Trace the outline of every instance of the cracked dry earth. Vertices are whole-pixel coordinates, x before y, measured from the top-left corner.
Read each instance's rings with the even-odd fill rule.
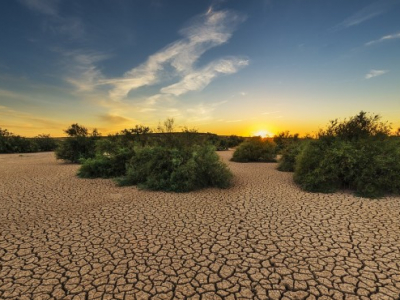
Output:
[[[53,153],[14,155],[0,155],[0,299],[400,299],[400,197],[392,197],[376,200],[357,198],[349,193],[325,194],[312,194],[301,191],[293,183],[291,174],[278,172],[275,164],[243,164],[227,162],[233,152],[222,152],[221,156],[228,164],[235,176],[235,186],[229,190],[209,189],[183,194],[142,191],[132,187],[117,188],[111,180],[98,179],[92,180],[80,179],[75,176],[78,166],[56,161]]]

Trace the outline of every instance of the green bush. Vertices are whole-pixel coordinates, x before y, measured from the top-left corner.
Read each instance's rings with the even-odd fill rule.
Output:
[[[127,168],[127,173],[125,178],[120,181],[120,185],[137,185],[141,188],[153,190],[157,190],[179,192],[186,192],[206,187],[213,187],[226,188],[231,185],[232,174],[223,162],[220,160],[213,147],[205,145],[205,146],[195,145],[191,147],[179,148],[171,148],[159,146],[139,148],[131,159]]]
[[[357,175],[354,180],[354,187],[358,195],[366,197],[375,198],[381,197],[388,193],[396,194],[400,194],[400,141],[392,140],[386,140],[382,141],[376,141],[369,143],[364,143],[361,146],[361,154],[362,156],[359,163],[359,167],[357,171]]]
[[[237,146],[244,142],[244,138],[243,137],[235,136],[237,135],[232,135],[227,138],[227,143],[229,148],[232,148]]]
[[[129,160],[134,156],[134,151],[127,149],[120,149],[118,153],[111,155],[98,155],[94,158],[90,158],[81,160],[81,166],[78,172],[78,176],[84,178],[111,178],[124,176],[126,173],[126,165]]]
[[[40,151],[37,144],[36,144],[34,139],[22,137],[18,135],[14,135],[14,134],[5,129],[0,128],[0,153],[24,153],[35,152]]]
[[[289,144],[285,146],[286,147],[281,150],[282,155],[279,161],[279,164],[277,169],[280,171],[287,172],[294,172],[295,168],[296,160],[301,151],[307,142],[303,141],[297,141]]]
[[[65,132],[69,136],[60,142],[55,152],[57,159],[61,159],[66,160],[73,163],[77,163],[82,160],[90,158],[94,158],[96,154],[95,148],[95,144],[98,139],[100,135],[95,128],[90,135],[88,129],[78,124],[72,124]]]
[[[276,149],[277,153],[281,153],[284,149],[293,143],[298,141],[299,135],[300,134],[296,133],[293,135],[288,131],[284,131],[279,133],[273,137],[273,140],[276,145]]]
[[[237,162],[276,162],[276,150],[275,144],[267,140],[263,140],[260,138],[253,138],[240,144],[234,153],[231,160]]]
[[[338,144],[330,146],[317,140],[308,143],[301,152],[297,158],[297,162],[295,170],[294,179],[304,190],[314,192],[323,192],[327,193],[336,191],[341,185],[341,180],[340,178],[342,174],[339,162],[342,165],[346,165],[344,161],[345,159],[346,151],[352,152],[351,145],[347,144]]]
[[[331,123],[327,130],[321,131],[319,140],[310,141],[301,151],[296,160],[294,179],[303,189],[313,192],[333,192],[341,188],[348,188],[354,190],[356,194],[364,197],[377,198],[389,193],[400,194],[400,141],[388,137],[389,127],[384,123],[380,123],[377,116],[370,117],[363,112],[347,121]]]
[[[206,142],[215,147],[217,151],[224,151],[228,150],[229,146],[229,143],[228,138],[216,135],[208,132],[206,135],[207,142],[206,140]]]
[[[319,131],[319,139],[321,139],[328,142],[337,139],[356,142],[356,141],[364,139],[384,139],[388,137],[392,128],[386,122],[384,123],[380,121],[380,115],[369,115],[365,112],[361,111],[360,113],[352,117],[348,120],[346,119],[340,123],[337,119],[330,121],[327,129]]]

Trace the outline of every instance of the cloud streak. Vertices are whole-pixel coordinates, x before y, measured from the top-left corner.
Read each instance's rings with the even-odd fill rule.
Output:
[[[197,91],[201,90],[209,84],[213,79],[222,74],[232,74],[237,72],[241,68],[248,65],[248,60],[236,58],[227,58],[214,61],[205,67],[197,71],[195,71],[187,75],[179,82],[175,84],[165,87],[161,89],[161,93],[171,94],[177,96],[184,94],[190,91]]]
[[[352,15],[343,21],[332,28],[333,31],[337,31],[345,29],[350,27],[359,25],[365,22],[381,15],[385,13],[395,4],[395,0],[388,0],[386,1],[378,1],[371,4],[363,8]]]
[[[384,75],[384,74],[389,72],[389,70],[375,70],[373,69],[371,70],[365,75],[365,79],[369,79],[383,75]]]
[[[122,124],[131,123],[133,122],[133,120],[116,114],[103,114],[99,116],[99,118],[100,120],[109,124],[118,125]]]
[[[79,39],[84,37],[85,33],[84,26],[80,18],[72,17],[65,17],[61,16],[59,10],[59,6],[60,0],[19,0],[20,3],[29,9],[33,11],[44,15],[48,17],[46,22],[43,23],[43,28],[47,31],[51,32],[56,35],[60,34],[65,35],[72,39]]]
[[[96,63],[104,60],[109,58],[111,56],[108,55],[92,51],[74,50],[76,51],[66,51],[58,49],[56,51],[60,52],[66,59],[65,65],[68,71],[69,75],[65,77],[66,81],[76,87],[78,92],[84,92],[93,91],[100,81],[104,79],[102,72],[96,67]]]
[[[208,50],[212,48],[226,43],[230,38],[237,25],[243,21],[244,17],[229,11],[210,11],[199,16],[192,20],[191,25],[181,30],[182,39],[176,41],[167,46],[149,57],[147,61],[125,73],[123,77],[100,81],[101,83],[113,86],[109,93],[110,97],[114,100],[119,100],[127,96],[129,92],[143,86],[153,85],[163,81],[167,66],[172,67],[173,72],[168,76],[183,78],[181,82],[162,89],[162,93],[170,93],[176,95],[182,95],[184,91],[195,90],[203,88],[215,77],[217,73],[224,74],[230,74],[236,71],[239,65],[244,65],[244,61],[240,62],[238,58],[228,58],[224,60],[216,61],[212,64],[200,69],[195,69],[195,64],[201,56]]]
[[[19,0],[20,4],[21,3],[27,7],[32,10],[48,16],[58,17],[58,8],[59,0]]]
[[[398,39],[400,38],[400,32],[398,33],[392,34],[381,37],[380,39],[374,40],[371,41],[366,43],[365,46],[370,46],[379,43],[384,42],[389,40]]]

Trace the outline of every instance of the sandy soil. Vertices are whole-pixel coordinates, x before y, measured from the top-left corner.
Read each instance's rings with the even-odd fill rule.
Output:
[[[86,180],[75,177],[78,166],[55,161],[53,153],[0,155],[0,299],[275,299],[400,299],[400,197],[372,200],[358,198],[348,193],[326,194],[312,194],[303,192],[294,185],[290,174],[276,171],[276,164],[243,164],[227,162],[235,176],[235,187],[228,190],[209,189],[186,194],[173,194],[138,190],[134,187],[119,188],[110,180]],[[227,161],[232,152],[225,152],[220,155]]]

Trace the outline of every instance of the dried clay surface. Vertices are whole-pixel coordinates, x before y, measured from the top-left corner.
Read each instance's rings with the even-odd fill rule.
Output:
[[[112,180],[98,179],[80,179],[76,177],[77,166],[56,161],[53,153],[14,155],[0,155],[0,299],[366,299],[400,299],[400,197],[389,197],[378,200],[358,198],[349,193],[315,194],[303,192],[293,183],[292,174],[276,171],[276,164],[254,163],[242,164],[229,162],[232,151],[219,153],[235,175],[235,186],[227,190],[209,189],[183,194],[143,191],[133,187],[116,187]]]

